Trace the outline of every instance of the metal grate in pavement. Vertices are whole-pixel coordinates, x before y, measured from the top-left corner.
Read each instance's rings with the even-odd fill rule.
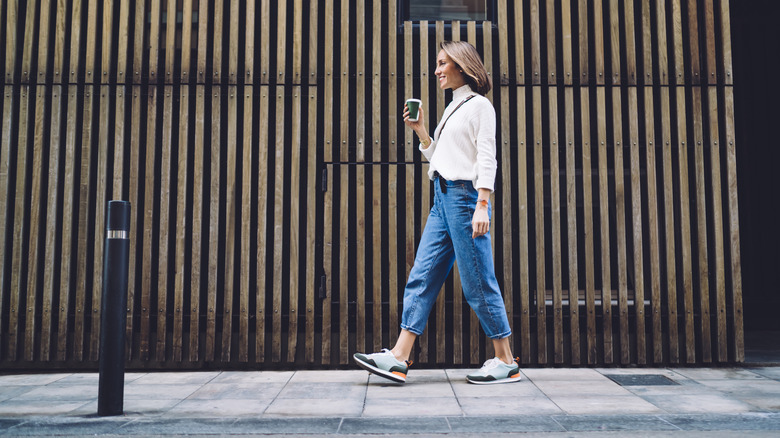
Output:
[[[663,375],[651,374],[633,374],[629,375],[617,374],[605,374],[605,376],[622,386],[652,386],[675,385],[680,385],[677,382]]]

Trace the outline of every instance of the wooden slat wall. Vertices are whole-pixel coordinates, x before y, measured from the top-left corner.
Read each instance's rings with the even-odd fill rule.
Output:
[[[481,52],[495,85],[488,96],[496,107],[498,170],[492,228],[496,269],[514,332],[512,346],[524,365],[724,363],[744,360],[731,38],[728,0],[498,0],[495,21],[403,21],[403,2],[392,0],[183,1],[1,0],[0,13],[8,25],[1,35],[3,88],[0,165],[0,367],[95,367],[98,356],[105,210],[109,198],[132,201],[130,275],[126,348],[131,365],[152,368],[197,368],[207,363],[238,367],[304,363],[331,366],[349,364],[351,353],[391,346],[400,328],[404,287],[434,195],[417,139],[400,120],[404,99],[422,97],[431,132],[452,95],[438,90],[434,62],[441,40],[468,40]],[[443,287],[414,357],[422,365],[477,365],[493,352],[463,297],[457,265]]]

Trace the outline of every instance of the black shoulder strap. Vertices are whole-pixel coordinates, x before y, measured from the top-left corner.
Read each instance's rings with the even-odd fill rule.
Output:
[[[443,123],[441,129],[439,129],[439,133],[438,137],[441,137],[441,133],[450,117],[464,104],[471,99],[477,95],[472,94],[458,104],[456,108],[450,113]]]

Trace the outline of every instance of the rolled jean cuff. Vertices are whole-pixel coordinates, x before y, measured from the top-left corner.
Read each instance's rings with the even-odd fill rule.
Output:
[[[403,330],[405,330],[414,334],[418,336],[422,335],[423,330],[418,330],[410,326],[409,326],[402,324],[401,323],[400,328]]]
[[[492,336],[488,336],[489,338],[494,340],[498,340],[509,337],[512,333],[511,330],[510,330],[503,333],[501,333],[497,335]]]

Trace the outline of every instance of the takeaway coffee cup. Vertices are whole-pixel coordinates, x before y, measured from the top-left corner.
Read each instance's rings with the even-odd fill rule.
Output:
[[[406,105],[409,111],[409,120],[413,122],[418,121],[419,117],[419,109],[421,108],[422,104],[421,100],[417,99],[411,98],[406,101]]]

